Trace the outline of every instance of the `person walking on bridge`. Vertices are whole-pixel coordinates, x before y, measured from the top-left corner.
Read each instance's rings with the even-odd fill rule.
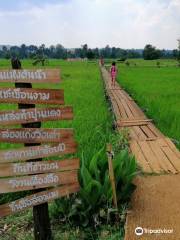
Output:
[[[111,79],[111,86],[114,87],[115,87],[115,83],[117,74],[117,70],[116,63],[114,62],[112,62],[112,65],[110,69]]]

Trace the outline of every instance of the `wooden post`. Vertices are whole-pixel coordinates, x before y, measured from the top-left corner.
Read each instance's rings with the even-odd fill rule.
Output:
[[[52,240],[52,236],[50,222],[48,208],[48,203],[43,203],[43,204],[36,206],[33,207],[34,230],[34,234],[35,240]],[[41,126],[41,122],[38,122],[34,123],[22,124],[22,127],[25,128],[40,128]],[[18,88],[32,88],[32,84],[30,83],[15,83],[15,87]],[[19,109],[35,108],[35,104],[18,104]],[[12,68],[15,69],[21,69],[21,64],[19,60],[16,61],[18,62],[14,64],[13,59],[12,61]],[[26,143],[25,146],[35,146],[40,145],[39,143]],[[37,160],[32,160],[35,161],[40,161],[43,159],[35,159]],[[38,192],[38,190],[37,190],[33,192]]]
[[[107,144],[107,154],[108,158],[109,172],[110,180],[112,188],[113,194],[113,203],[115,208],[118,209],[117,200],[116,189],[115,182],[114,173],[112,160],[113,158],[112,146],[111,144]]]

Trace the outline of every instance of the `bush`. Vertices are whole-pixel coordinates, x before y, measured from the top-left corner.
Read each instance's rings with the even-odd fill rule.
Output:
[[[159,69],[160,67],[160,62],[158,61],[157,60],[156,64]]]
[[[110,182],[109,178],[108,167],[108,162],[106,154],[106,143],[105,145],[94,155],[90,161],[82,157],[81,164],[81,168],[79,173],[79,177],[81,188],[79,193],[70,198],[65,198],[57,200],[52,212],[56,217],[58,216],[65,221],[67,221],[75,224],[84,227],[88,225],[95,226],[108,221],[115,211],[112,206],[112,191]],[[115,156],[113,160],[113,165],[115,176],[118,202],[122,204],[128,201],[135,187],[132,183],[132,181],[136,174],[136,163],[134,157],[130,156],[127,149],[119,150],[119,146],[115,145],[114,144]],[[116,154],[117,150],[119,152]]]
[[[126,60],[125,62],[126,66],[130,66],[130,62]]]

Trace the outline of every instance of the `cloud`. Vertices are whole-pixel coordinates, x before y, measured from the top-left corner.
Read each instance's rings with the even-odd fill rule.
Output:
[[[125,48],[143,48],[148,42],[160,48],[176,48],[177,43],[177,39],[180,35],[180,30],[179,26],[180,18],[180,0],[81,0],[41,1],[37,5],[37,1],[23,1],[23,4],[20,4],[20,0],[17,1],[21,7],[17,9],[8,8],[8,5],[2,11],[0,7],[0,21],[1,27],[0,44],[19,44],[23,43],[30,44],[39,44],[44,43],[48,45],[60,43],[66,47],[77,47],[86,42],[90,47],[101,47],[108,44]]]

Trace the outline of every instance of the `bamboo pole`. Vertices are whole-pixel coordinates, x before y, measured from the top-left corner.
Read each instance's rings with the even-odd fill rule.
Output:
[[[113,161],[113,155],[112,146],[111,144],[107,144],[107,148],[106,149],[108,158],[109,172],[110,180],[112,188],[113,194],[113,203],[115,208],[118,209],[117,200],[116,187],[114,174],[113,165],[112,159]]]

